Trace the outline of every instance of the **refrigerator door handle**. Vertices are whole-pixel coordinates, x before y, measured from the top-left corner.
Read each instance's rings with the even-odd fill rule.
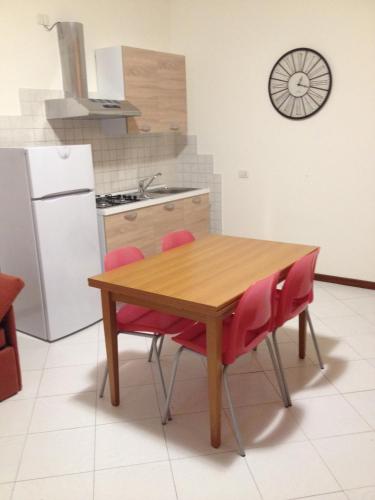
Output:
[[[79,194],[87,194],[92,192],[92,190],[88,189],[79,189],[75,190],[59,192],[52,193],[42,197],[38,198],[32,198],[33,201],[42,201],[50,199],[59,198],[69,196],[73,196]]]

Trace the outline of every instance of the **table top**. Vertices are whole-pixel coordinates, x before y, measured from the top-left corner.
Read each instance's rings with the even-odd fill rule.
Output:
[[[130,297],[160,301],[161,298],[168,298],[171,305],[202,310],[219,310],[236,301],[251,284],[276,272],[286,270],[300,258],[319,247],[212,234],[204,238],[157,255],[90,278],[88,285],[116,293],[124,293]]]

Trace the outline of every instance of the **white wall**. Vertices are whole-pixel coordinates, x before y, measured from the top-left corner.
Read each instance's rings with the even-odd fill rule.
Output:
[[[0,68],[0,115],[19,114],[18,88],[53,89],[61,89],[62,85],[56,29],[49,33],[37,24],[37,13],[49,14],[50,22],[61,21],[76,21],[84,23],[85,41],[89,91],[96,91],[94,48],[123,44],[159,50],[167,50],[169,46],[169,0],[163,0],[11,0],[0,0],[0,29],[1,45]]]
[[[371,0],[251,0],[172,0],[171,5],[171,41],[173,50],[187,54],[189,132],[197,134],[200,153],[214,153],[216,171],[223,175],[223,231],[228,234],[318,244],[322,247],[318,270],[322,273],[375,281],[375,2]],[[312,118],[296,122],[282,117],[273,108],[269,100],[267,88],[269,74],[274,63],[286,51],[301,46],[310,47],[322,53],[329,62],[333,75],[333,90],[325,107]],[[238,169],[248,169],[249,180],[237,179]]]

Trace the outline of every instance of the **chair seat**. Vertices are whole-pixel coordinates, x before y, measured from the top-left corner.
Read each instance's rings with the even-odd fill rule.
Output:
[[[207,356],[206,341],[206,325],[203,323],[197,323],[187,328],[182,333],[172,338],[177,343],[197,353]],[[233,315],[223,320],[222,349],[222,356],[221,361],[223,365],[230,364],[227,354],[230,342],[230,334],[233,320],[235,319]],[[258,345],[268,334],[270,332],[267,331],[259,335],[256,335],[253,341],[250,341],[242,351],[238,351],[238,357],[248,352]]]
[[[172,315],[171,315],[134,305],[128,304],[122,307],[117,313],[117,322],[119,331],[125,331],[134,332],[138,331],[151,333],[166,334],[176,334],[180,333],[187,328],[192,326],[195,323],[191,320]]]

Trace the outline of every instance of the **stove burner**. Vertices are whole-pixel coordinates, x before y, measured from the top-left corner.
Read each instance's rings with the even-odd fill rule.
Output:
[[[137,201],[139,198],[135,195],[122,193],[115,195],[109,194],[96,196],[96,204],[97,208],[103,208],[130,203]]]

